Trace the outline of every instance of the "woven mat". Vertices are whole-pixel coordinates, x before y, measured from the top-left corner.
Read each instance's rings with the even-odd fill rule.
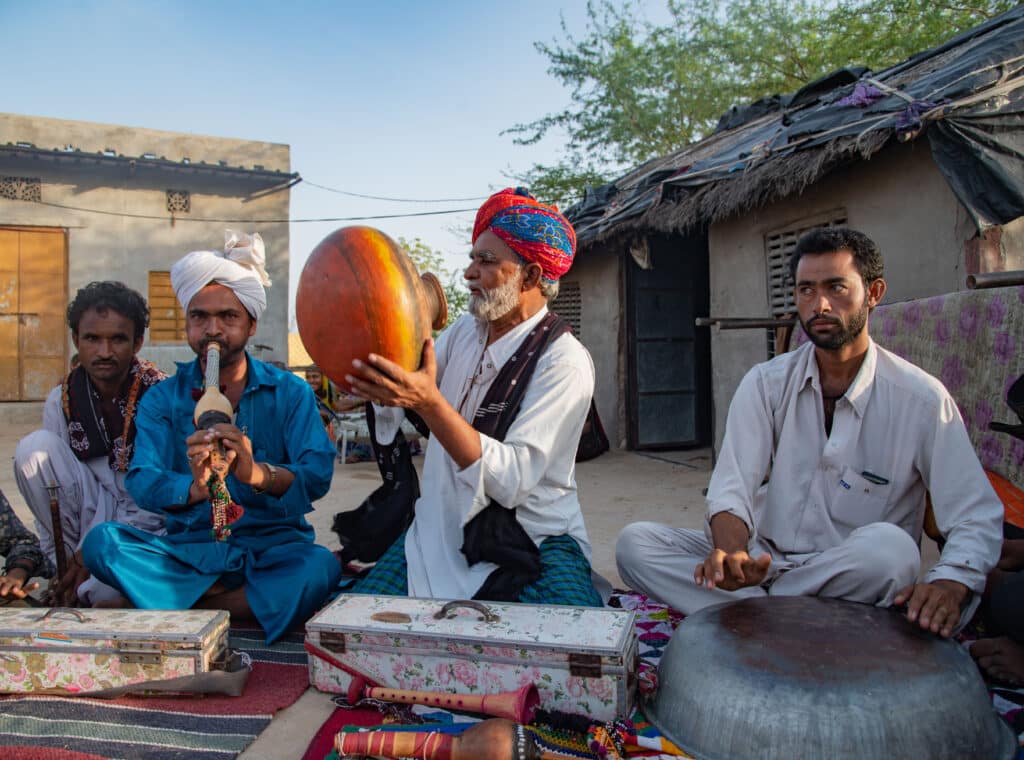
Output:
[[[308,687],[308,673],[301,633],[290,634],[269,647],[264,644],[261,631],[232,628],[230,646],[248,653],[254,665],[242,697],[124,697],[114,700],[49,696],[15,696],[0,698],[0,756],[31,760],[81,760],[91,757],[161,760],[229,760],[244,750],[269,723],[275,712],[294,703]]]

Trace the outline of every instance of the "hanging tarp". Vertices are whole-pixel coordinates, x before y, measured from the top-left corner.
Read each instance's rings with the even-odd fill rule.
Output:
[[[790,95],[773,96],[724,115],[715,134],[676,153],[648,163],[611,184],[590,193],[566,212],[584,243],[615,231],[621,225],[637,226],[642,220],[662,229],[705,225],[750,207],[796,192],[837,166],[867,157],[892,140],[910,141],[926,134],[938,167],[979,228],[1006,223],[1024,214],[1024,6],[1020,6],[940,45],[876,74],[862,68],[842,68]],[[659,213],[667,217],[655,225]]]

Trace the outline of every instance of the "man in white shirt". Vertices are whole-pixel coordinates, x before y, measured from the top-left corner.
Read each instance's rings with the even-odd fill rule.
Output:
[[[466,279],[471,292],[470,311],[433,342],[425,342],[421,370],[409,373],[378,355],[356,363],[347,380],[361,396],[376,403],[377,439],[386,444],[396,433],[406,408],[417,412],[431,431],[423,468],[422,493],[415,505],[415,517],[407,532],[381,557],[369,575],[348,588],[353,592],[600,606],[601,600],[591,583],[590,546],[580,508],[574,475],[576,451],[593,392],[594,372],[589,354],[546,305],[557,293],[557,280],[571,265],[576,239],[570,224],[557,210],[539,203],[523,189],[508,189],[493,195],[478,211]]]
[[[628,584],[688,614],[703,607],[741,597],[770,595],[818,595],[884,606],[907,604],[907,619],[932,632],[948,637],[973,615],[988,574],[1000,555],[1002,507],[982,470],[953,399],[938,380],[872,342],[867,329],[869,314],[885,293],[881,255],[876,245],[862,233],[843,228],[813,230],[799,240],[791,261],[798,315],[811,343],[754,367],[743,379],[731,403],[721,452],[708,489],[708,521],[704,533],[650,523],[627,525],[617,541],[618,572]],[[926,492],[930,492],[937,524],[946,541],[938,563],[917,583]]]
[[[163,518],[138,507],[125,488],[125,477],[134,451],[136,411],[145,392],[166,376],[150,362],[137,358],[149,321],[149,309],[142,295],[118,281],[93,282],[80,289],[68,307],[67,320],[80,363],[48,395],[43,408],[43,427],[22,439],[16,448],[14,470],[20,492],[33,513],[43,552],[56,566],[57,560],[48,486],[56,486],[67,568],[65,577],[56,579],[54,602],[64,606],[109,604],[120,600],[120,593],[91,576],[83,563],[80,548],[91,528],[106,521],[122,522],[151,533],[164,533]]]

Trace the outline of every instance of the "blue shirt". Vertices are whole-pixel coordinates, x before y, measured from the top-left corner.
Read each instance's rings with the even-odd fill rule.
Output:
[[[228,541],[257,551],[286,541],[314,541],[314,531],[305,518],[314,501],[328,492],[333,474],[335,452],[320,417],[312,390],[303,379],[246,355],[248,365],[247,382],[236,412],[235,424],[251,440],[254,460],[284,467],[295,475],[289,489],[279,497],[258,493],[229,474],[225,482],[233,500],[243,506],[244,514],[233,526]],[[139,403],[135,449],[125,485],[139,507],[166,515],[167,540],[180,543],[212,541],[209,500],[185,507],[192,481],[184,440],[195,431],[193,389],[203,389],[203,378],[198,358],[190,363],[179,363],[176,374],[152,387]]]

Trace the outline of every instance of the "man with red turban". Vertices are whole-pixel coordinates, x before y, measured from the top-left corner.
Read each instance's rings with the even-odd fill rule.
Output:
[[[374,354],[366,362],[356,361],[347,380],[362,396],[374,402],[377,441],[385,445],[395,436],[406,409],[416,412],[430,429],[419,496],[411,526],[383,555],[369,575],[346,587],[352,592],[537,603],[600,606],[602,602],[591,581],[590,546],[580,508],[575,479],[575,454],[593,393],[594,371],[590,356],[561,319],[546,308],[557,293],[558,279],[570,268],[575,251],[575,232],[564,216],[520,188],[508,188],[488,198],[477,214],[469,265],[463,273],[471,294],[469,311],[434,341],[426,341],[421,369],[411,373]]]

